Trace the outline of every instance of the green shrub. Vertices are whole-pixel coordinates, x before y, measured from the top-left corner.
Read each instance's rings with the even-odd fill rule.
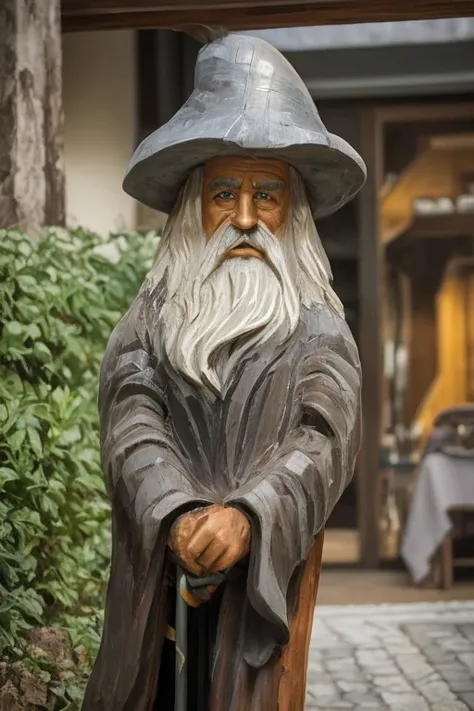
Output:
[[[97,649],[104,589],[108,572],[110,540],[108,503],[104,493],[98,447],[97,385],[100,363],[108,335],[135,296],[152,259],[156,244],[156,236],[139,234],[111,236],[107,242],[86,231],[49,230],[37,244],[18,232],[0,230],[0,656],[12,660],[26,656],[26,631],[33,626],[63,626],[69,631],[72,643],[86,670]],[[78,690],[60,688],[57,708],[76,708],[73,699]],[[104,256],[104,246],[115,254],[113,259]]]

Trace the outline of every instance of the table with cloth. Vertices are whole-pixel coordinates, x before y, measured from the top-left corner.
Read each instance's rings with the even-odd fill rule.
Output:
[[[433,557],[452,530],[450,512],[460,509],[474,508],[474,455],[472,451],[461,454],[457,449],[455,454],[436,452],[428,454],[422,461],[404,534],[401,554],[415,583],[419,583],[425,579],[431,571]]]

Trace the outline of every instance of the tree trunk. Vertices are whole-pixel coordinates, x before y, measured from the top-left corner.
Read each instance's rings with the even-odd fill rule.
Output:
[[[35,237],[45,225],[63,225],[65,220],[65,192],[63,162],[61,52],[60,0],[0,0],[0,228],[18,228]]]

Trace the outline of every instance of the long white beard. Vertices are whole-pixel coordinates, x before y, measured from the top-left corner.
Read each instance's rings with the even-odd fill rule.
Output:
[[[167,356],[174,368],[195,382],[221,392],[234,367],[251,348],[261,345],[275,335],[275,345],[285,341],[297,328],[300,312],[300,303],[297,290],[287,268],[281,243],[264,226],[260,226],[250,233],[244,233],[232,226],[227,226],[215,234],[205,247],[199,250],[201,258],[185,282],[181,281],[175,293],[170,292],[160,313],[161,331]],[[238,258],[224,259],[225,253],[244,241],[264,252],[265,260],[254,258]],[[168,264],[167,282],[176,283],[178,264]]]

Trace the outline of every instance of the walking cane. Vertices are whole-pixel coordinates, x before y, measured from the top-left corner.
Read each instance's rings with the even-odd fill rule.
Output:
[[[177,565],[176,572],[176,578],[175,643],[176,654],[175,669],[175,711],[187,711],[187,609],[187,605],[181,593],[186,589],[186,578],[182,569]]]
[[[202,577],[187,576],[178,564],[176,570],[176,594],[175,629],[175,711],[187,711],[187,681],[188,645],[188,602],[196,597],[203,602],[210,599],[209,586],[216,588],[222,583],[226,576],[225,572]]]

